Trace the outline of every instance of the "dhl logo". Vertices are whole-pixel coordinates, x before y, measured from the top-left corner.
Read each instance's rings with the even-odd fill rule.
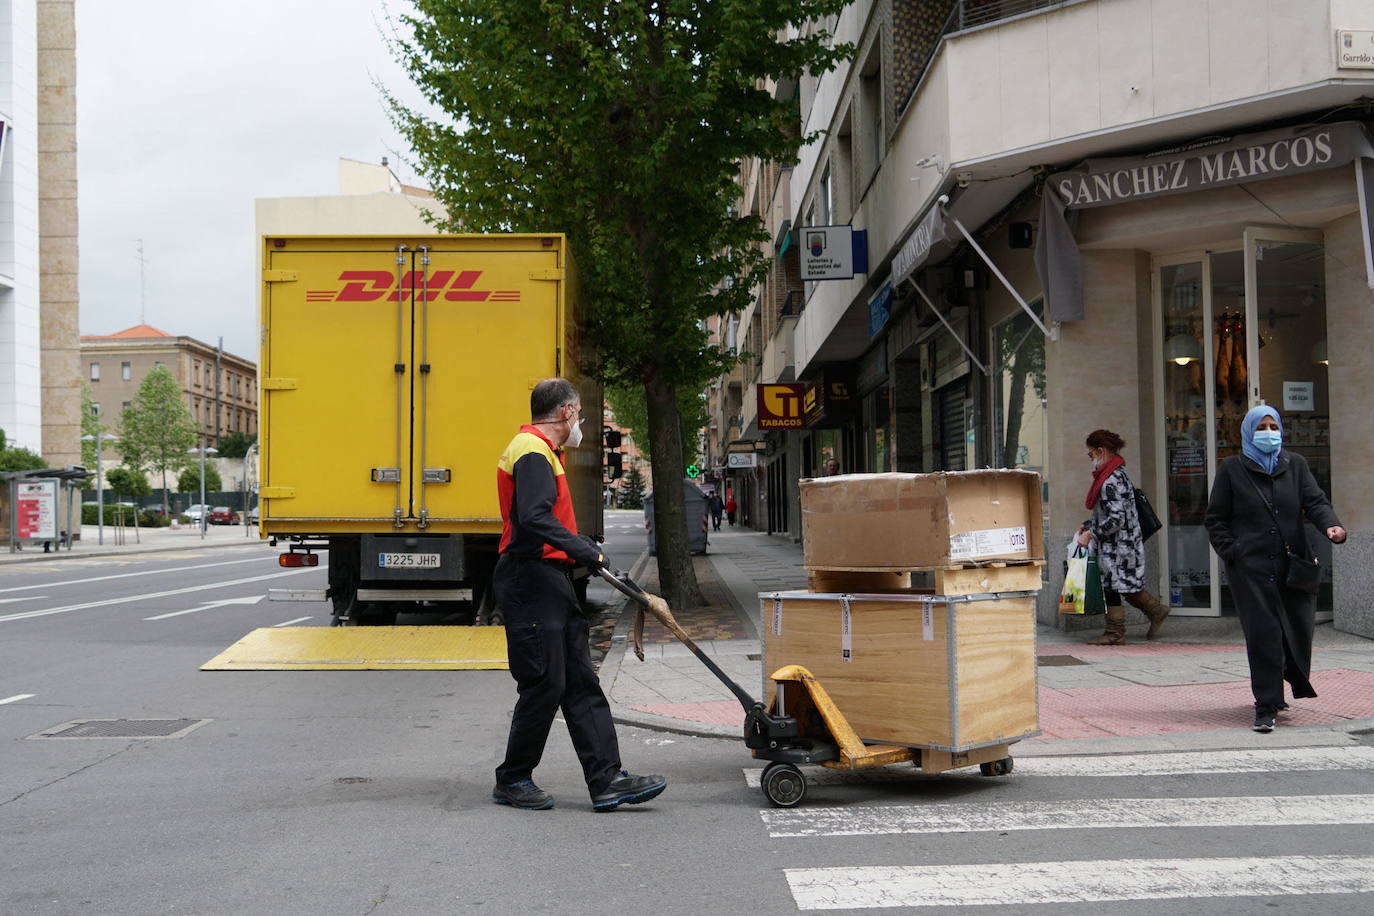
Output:
[[[381,301],[394,302],[412,298],[431,302],[440,300],[460,302],[518,302],[522,299],[520,290],[493,290],[475,289],[483,270],[456,271],[440,270],[427,275],[422,271],[410,271],[403,275],[398,289],[396,284],[397,274],[382,270],[344,270],[337,279],[345,285],[340,289],[306,290],[307,302],[364,302]]]

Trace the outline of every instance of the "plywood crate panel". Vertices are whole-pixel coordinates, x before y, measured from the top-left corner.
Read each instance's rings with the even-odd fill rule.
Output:
[[[817,569],[905,569],[940,567],[998,559],[1032,560],[1045,558],[1040,477],[1034,472],[1018,470],[982,470],[965,472],[922,474],[859,474],[802,480],[800,486],[805,567]]]
[[[868,741],[959,751],[975,747],[1019,740],[1038,733],[1034,593],[990,596],[937,596],[917,594],[866,594],[848,595],[787,592],[761,595],[764,630],[764,693],[771,704],[776,689],[770,674],[789,664],[803,665],[816,676],[859,736]],[[849,624],[848,641],[844,633],[846,605]]]

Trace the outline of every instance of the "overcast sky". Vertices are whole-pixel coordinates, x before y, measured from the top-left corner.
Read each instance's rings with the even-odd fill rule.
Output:
[[[77,27],[81,333],[109,334],[140,322],[140,279],[135,240],[144,241],[147,323],[173,334],[192,336],[212,344],[222,335],[226,350],[256,361],[257,283],[255,277],[254,198],[337,194],[339,156],[377,163],[386,155],[403,181],[415,180],[396,154],[402,142],[389,123],[373,78],[412,101],[417,95],[390,55],[382,36],[386,13],[405,9],[402,0],[93,0],[76,4]]]

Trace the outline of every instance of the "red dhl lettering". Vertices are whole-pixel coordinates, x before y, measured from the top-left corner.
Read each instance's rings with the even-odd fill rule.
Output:
[[[401,299],[419,299],[430,302],[441,300],[459,302],[521,302],[521,292],[517,290],[496,290],[474,289],[483,272],[479,270],[440,270],[427,275],[422,271],[409,271],[402,275],[398,288],[396,274],[382,270],[346,270],[341,272],[338,279],[344,285],[339,289],[315,289],[306,291],[306,301],[311,302],[372,302],[377,301],[396,302]]]

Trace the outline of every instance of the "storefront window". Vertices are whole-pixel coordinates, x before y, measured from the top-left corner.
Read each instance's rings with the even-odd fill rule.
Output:
[[[1045,352],[1045,337],[1026,313],[1022,311],[995,326],[993,333],[993,343],[996,368],[994,375],[994,461],[997,467],[1034,470],[1044,475],[1047,431]],[[1036,304],[1036,313],[1041,314],[1041,306]]]
[[[891,410],[890,398],[892,389],[884,387],[878,389],[864,399],[863,406],[866,437],[866,470],[870,472],[886,472],[892,470],[891,451],[892,447]]]

